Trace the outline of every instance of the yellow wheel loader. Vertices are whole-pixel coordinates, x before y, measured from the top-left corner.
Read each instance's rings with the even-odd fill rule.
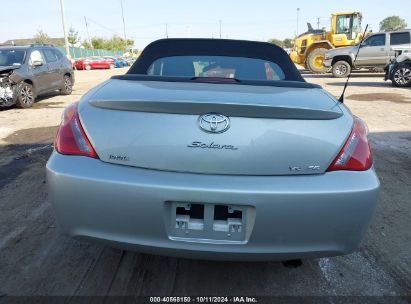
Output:
[[[293,48],[290,54],[290,56],[293,62],[306,68],[315,73],[324,73],[328,71],[323,65],[324,57],[326,50],[341,47],[354,45],[360,41],[362,37],[361,26],[362,15],[358,12],[339,12],[332,14],[332,24],[331,31],[327,31],[324,29],[313,29],[310,23],[308,23],[308,31],[300,35],[295,39]]]

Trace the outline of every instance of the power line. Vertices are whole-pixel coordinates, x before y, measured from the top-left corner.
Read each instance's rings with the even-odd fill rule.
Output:
[[[92,42],[90,36],[88,25],[86,16],[84,16],[85,23],[87,34],[89,44],[90,42],[91,48],[93,48]]]
[[[106,30],[114,33],[120,36],[120,33],[119,35],[118,31],[111,29],[103,25],[88,17],[87,16],[87,20],[90,21],[96,25]]]

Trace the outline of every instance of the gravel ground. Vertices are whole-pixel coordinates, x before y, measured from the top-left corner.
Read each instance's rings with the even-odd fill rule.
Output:
[[[221,295],[332,296],[323,299],[331,303],[337,303],[337,296],[370,296],[358,298],[349,298],[349,302],[409,303],[411,292],[411,90],[395,88],[384,82],[381,74],[354,74],[346,95],[346,103],[353,113],[366,121],[370,130],[375,159],[375,166],[381,180],[382,190],[381,200],[367,235],[357,252],[345,256],[302,261],[302,265],[285,265],[281,263],[248,263],[189,260],[139,254],[81,242],[59,235],[47,195],[45,181],[45,164],[52,149],[51,145],[64,107],[70,103],[77,100],[89,89],[112,75],[124,73],[125,69],[76,72],[76,82],[72,96],[61,96],[53,94],[40,98],[32,109],[11,109],[0,111],[0,301],[15,295],[50,295],[54,296],[99,295]],[[325,75],[303,74],[307,81],[320,84],[337,97],[343,89],[344,80],[330,78]]]

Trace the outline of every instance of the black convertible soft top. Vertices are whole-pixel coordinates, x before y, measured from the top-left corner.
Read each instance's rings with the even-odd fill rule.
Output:
[[[175,38],[158,40],[153,42],[146,47],[138,59],[129,70],[126,74],[146,74],[149,67],[157,59],[165,57],[190,55],[223,56],[238,57],[255,58],[270,61],[279,65],[285,73],[286,80],[295,81],[304,81],[300,74],[285,51],[281,48],[273,44],[262,42],[223,39]]]
[[[236,82],[241,85],[254,85],[303,88],[322,88],[315,84],[307,83],[303,78],[285,51],[281,48],[271,43],[240,40],[218,39],[188,38],[169,38],[155,41],[149,44],[143,51],[137,60],[125,75],[115,75],[110,78],[117,79],[143,81],[192,82],[190,81],[203,82],[210,82],[210,80],[202,79],[194,79],[191,77],[176,77],[154,76],[147,75],[147,71],[153,62],[161,58],[177,56],[218,56],[239,57],[252,58],[270,61],[279,65],[285,75],[285,79],[277,81],[243,80]]]

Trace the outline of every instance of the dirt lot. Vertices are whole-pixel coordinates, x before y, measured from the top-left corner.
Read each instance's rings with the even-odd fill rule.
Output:
[[[52,149],[51,144],[64,107],[70,103],[77,100],[90,88],[114,74],[124,73],[124,69],[76,72],[76,84],[72,96],[50,95],[42,98],[32,109],[12,109],[0,111],[0,296],[15,295],[240,295],[313,296],[411,296],[411,89],[393,89],[388,82],[384,84],[381,74],[354,74],[347,95],[346,104],[351,108],[352,112],[365,120],[369,126],[375,155],[375,166],[381,180],[382,190],[381,200],[366,238],[357,252],[346,256],[313,260],[304,260],[302,266],[288,267],[280,263],[249,263],[217,262],[179,259],[133,253],[72,240],[59,234],[47,196],[45,181],[45,164]],[[336,96],[342,91],[344,81],[320,75],[305,74],[307,81],[320,84]],[[382,298],[388,303],[407,303],[411,298]],[[377,298],[359,298],[359,302],[373,301]]]

